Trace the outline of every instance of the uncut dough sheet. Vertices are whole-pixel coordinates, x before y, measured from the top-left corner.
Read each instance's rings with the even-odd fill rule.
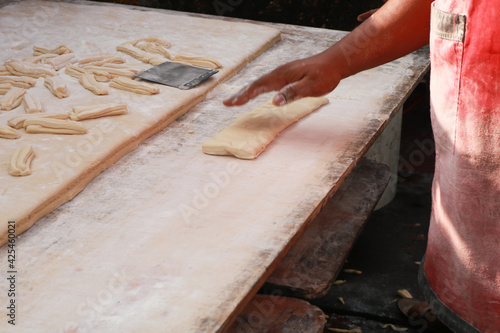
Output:
[[[17,140],[0,139],[0,242],[5,244],[8,220],[16,221],[16,233],[24,232],[42,217],[81,191],[87,183],[148,137],[162,129],[203,99],[219,82],[232,76],[249,62],[280,39],[279,30],[251,24],[226,22],[111,6],[47,2],[43,1],[24,1],[0,7],[0,62],[32,56],[32,45],[51,48],[64,44],[74,51],[78,59],[103,53],[112,53],[124,57],[128,63],[141,64],[146,68],[151,67],[117,51],[115,47],[123,42],[145,37],[159,37],[172,43],[171,53],[185,52],[217,59],[222,65],[220,72],[194,89],[185,91],[160,85],[160,94],[151,96],[141,95],[111,88],[108,96],[97,96],[82,87],[76,79],[64,74],[64,68],[58,72],[67,82],[68,98],[58,99],[43,86],[43,78],[38,79],[36,87],[27,90],[31,94],[37,94],[46,112],[68,113],[73,105],[116,102],[127,104],[130,114],[83,121],[88,133],[84,135],[27,134],[24,130],[19,130],[22,137]],[[24,177],[13,177],[8,174],[8,161],[13,151],[17,148],[28,144],[33,146],[36,156],[32,164],[32,175]],[[11,117],[25,112],[22,106],[10,111],[0,111],[0,124],[6,124]]]

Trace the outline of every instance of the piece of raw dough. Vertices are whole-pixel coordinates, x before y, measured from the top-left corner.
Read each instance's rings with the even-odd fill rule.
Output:
[[[123,77],[119,77],[111,80],[109,86],[115,88],[125,90],[136,93],[141,94],[148,95],[159,94],[159,88],[150,84]]]
[[[86,71],[95,72],[97,71],[106,72],[112,77],[110,78],[119,77],[128,77],[130,78],[135,77],[133,76],[139,72],[134,68],[117,68],[101,66],[88,66],[83,69]]]
[[[28,89],[35,86],[37,81],[34,79],[30,77],[24,76],[0,76],[0,84],[2,84],[7,83],[12,85],[12,86],[21,88]]]
[[[167,59],[172,59],[172,57],[170,54],[163,45],[159,44],[155,42],[145,41],[141,41],[134,45],[134,46],[144,51],[161,55]]]
[[[109,94],[108,90],[105,85],[102,84],[96,81],[94,74],[89,73],[85,73],[80,77],[79,81],[83,87],[84,87],[90,91],[97,95],[107,95]]]
[[[83,105],[73,106],[72,110],[69,113],[69,118],[76,121],[88,119],[91,119],[108,116],[123,115],[128,113],[127,105],[123,104],[109,103],[107,104],[101,104]]]
[[[12,75],[8,69],[7,69],[5,65],[0,65],[0,76],[11,75]]]
[[[75,57],[74,53],[67,53],[69,54],[65,54],[54,57],[43,61],[45,64],[49,64],[50,65],[57,71],[69,64],[72,64],[77,62],[77,58]]]
[[[24,122],[29,119],[47,118],[54,119],[59,119],[64,120],[68,118],[68,115],[64,113],[37,113],[33,114],[24,114],[15,116],[12,118],[8,120],[8,122],[9,126],[14,127],[12,128],[19,129],[25,127]]]
[[[154,66],[155,66],[164,62],[168,60],[167,59],[156,56],[142,50],[136,47],[129,43],[125,43],[116,47],[117,50],[121,52],[125,53],[145,63],[148,63]]]
[[[26,113],[32,114],[33,113],[39,113],[43,112],[43,109],[41,103],[39,99],[36,95],[31,95],[33,94],[26,93],[24,96],[22,103],[25,109]]]
[[[160,39],[155,37],[148,37],[139,39],[129,42],[129,43],[135,46],[139,43],[141,42],[145,42],[154,43],[162,46],[166,48],[170,48],[171,47],[171,43],[165,40]]]
[[[80,79],[83,74],[87,73],[94,74],[94,79],[99,82],[108,82],[110,81],[112,76],[107,71],[100,69],[88,68],[83,68],[76,65],[67,65],[65,69],[65,73],[76,78]]]
[[[87,131],[85,127],[79,123],[73,121],[56,119],[44,118],[34,118],[25,120],[24,125],[25,129],[27,133],[39,133],[62,134],[85,134]]]
[[[67,90],[66,85],[63,79],[59,76],[57,76],[53,77],[45,78],[44,83],[44,84],[54,96],[61,99],[69,96]]]
[[[10,175],[15,176],[26,176],[31,174],[31,163],[35,155],[31,145],[30,147],[29,145],[22,148],[17,148],[11,157],[9,165],[9,169],[8,171]]]
[[[238,158],[245,159],[254,159],[271,143],[280,132],[293,123],[329,102],[326,97],[308,97],[293,102],[284,106],[280,107],[273,105],[271,101],[262,105],[250,112],[240,115],[230,126],[216,134],[215,138],[202,144],[203,153],[217,155],[232,155]]]
[[[12,87],[13,86],[9,83],[0,83],[0,95],[5,95]]]
[[[125,63],[125,59],[121,57],[113,55],[107,54],[102,55],[90,57],[83,59],[78,62],[78,65],[83,67],[91,65],[94,66],[100,66],[106,63],[112,63],[121,64]]]
[[[222,67],[222,65],[217,61],[213,59],[208,58],[199,56],[193,56],[178,54],[173,59],[174,62],[205,68],[210,69],[217,69]]]
[[[57,75],[52,66],[45,64],[35,64],[28,62],[16,61],[12,61],[5,63],[6,68],[14,75],[19,76],[26,76],[35,78],[51,76]]]
[[[33,56],[36,56],[44,54],[56,54],[60,55],[74,52],[65,45],[62,45],[54,49],[49,49],[41,47],[33,46]]]
[[[44,54],[36,56],[28,57],[23,59],[23,62],[28,62],[36,64],[37,63],[44,63],[46,59],[54,58],[60,56],[57,54],[52,54],[48,53],[50,54]]]
[[[20,137],[20,136],[17,130],[8,126],[4,125],[0,125],[0,138],[11,139],[16,139]]]
[[[9,111],[17,107],[21,104],[23,97],[26,92],[26,90],[22,88],[14,87],[13,87],[6,93],[0,101],[0,110],[4,110]]]

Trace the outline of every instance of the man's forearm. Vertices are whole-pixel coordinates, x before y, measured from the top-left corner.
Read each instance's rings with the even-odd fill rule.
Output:
[[[431,0],[389,0],[386,4],[347,36],[323,53],[324,56],[331,57],[333,61],[343,61],[345,66],[342,76],[344,78],[364,70],[375,67],[403,56],[427,44],[429,40]]]

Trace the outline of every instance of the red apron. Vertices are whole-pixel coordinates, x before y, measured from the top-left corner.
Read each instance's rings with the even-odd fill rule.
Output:
[[[433,207],[426,256],[420,276],[420,282],[432,309],[441,320],[456,332],[500,332],[500,0],[438,0],[433,3],[431,25],[431,103],[432,121],[436,145],[436,166],[433,187]]]

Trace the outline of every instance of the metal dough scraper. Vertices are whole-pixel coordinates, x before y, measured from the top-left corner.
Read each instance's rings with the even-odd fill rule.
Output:
[[[145,80],[151,81],[185,90],[192,88],[218,72],[218,70],[212,69],[208,69],[186,65],[173,62],[165,62],[161,64],[153,67],[135,75],[135,77],[139,77]]]

